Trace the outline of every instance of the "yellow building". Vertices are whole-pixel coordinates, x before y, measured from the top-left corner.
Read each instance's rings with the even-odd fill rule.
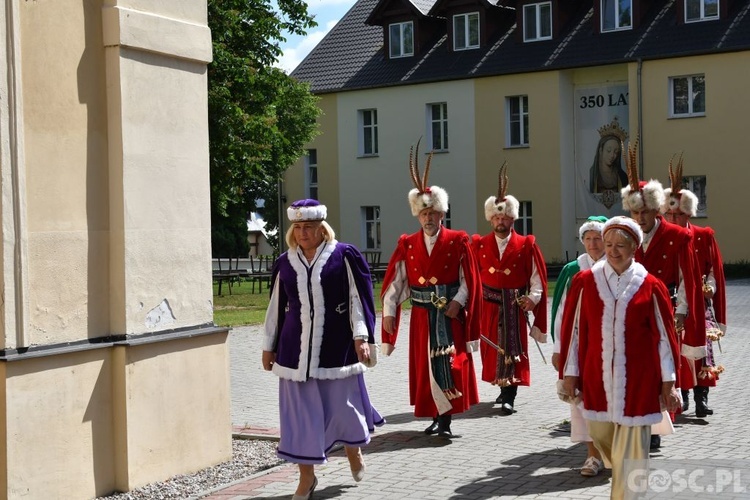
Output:
[[[7,0],[0,11],[0,213],[2,220],[2,300],[0,310],[0,498],[89,498],[135,487],[231,459],[231,435],[227,331],[213,326],[210,241],[209,159],[207,121],[207,65],[212,58],[205,0],[110,0],[96,1],[50,0]]]
[[[321,100],[320,135],[307,146],[312,153],[285,174],[285,198],[317,197],[329,206],[329,218],[343,240],[390,255],[400,234],[412,232],[419,226],[409,213],[405,194],[412,187],[408,172],[409,148],[422,138],[419,159],[424,166],[427,151],[434,151],[429,182],[445,187],[450,195],[450,226],[473,233],[490,231],[483,214],[484,200],[496,193],[498,167],[507,160],[510,180],[508,192],[523,202],[516,230],[535,234],[547,260],[561,262],[577,255],[577,226],[588,216],[622,214],[620,191],[624,166],[597,154],[601,146],[620,152],[610,138],[624,139],[625,145],[639,137],[639,163],[642,179],[656,178],[669,188],[668,165],[673,155],[683,153],[685,182],[700,198],[699,212],[693,223],[714,227],[726,262],[750,260],[750,236],[736,228],[740,220],[731,200],[742,199],[750,180],[750,164],[742,149],[745,117],[750,116],[750,100],[741,89],[750,77],[750,0],[573,0],[569,1],[399,0],[359,0],[292,74],[309,84]]]

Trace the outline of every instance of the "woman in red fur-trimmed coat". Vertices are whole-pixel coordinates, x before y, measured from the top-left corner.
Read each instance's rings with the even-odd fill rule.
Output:
[[[606,258],[574,278],[566,300],[561,333],[563,350],[560,361],[560,375],[563,380],[563,390],[572,398],[577,397],[594,443],[612,470],[612,498],[623,498],[627,484],[626,464],[630,460],[642,460],[641,466],[647,469],[647,464],[652,425],[662,421],[662,410],[675,410],[680,404],[680,396],[675,387],[677,376],[675,368],[679,357],[671,303],[666,287],[632,258],[643,237],[639,226],[629,217],[614,217],[605,224],[603,230]]]

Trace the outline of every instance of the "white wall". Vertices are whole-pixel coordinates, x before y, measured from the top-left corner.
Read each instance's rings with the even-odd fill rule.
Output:
[[[381,206],[381,241],[384,260],[390,256],[400,235],[418,230],[419,224],[411,214],[407,198],[408,191],[414,187],[409,172],[409,149],[422,137],[419,159],[420,169],[423,174],[429,149],[426,125],[426,104],[446,102],[448,110],[449,152],[434,154],[428,184],[445,187],[450,195],[452,228],[475,232],[478,207],[475,194],[476,166],[474,139],[474,87],[471,80],[404,87],[350,92],[338,94],[338,118],[339,172],[341,207],[341,227],[337,228],[339,239],[364,247],[363,221],[360,206]],[[359,109],[378,109],[379,156],[358,159],[358,141],[357,118]]]

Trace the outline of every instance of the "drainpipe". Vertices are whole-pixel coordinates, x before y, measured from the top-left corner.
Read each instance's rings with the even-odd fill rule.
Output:
[[[285,240],[284,219],[285,215],[284,206],[286,199],[283,193],[283,181],[280,175],[277,181],[277,192],[278,214],[278,233],[279,256],[285,251]]]
[[[644,155],[645,136],[643,132],[643,123],[642,112],[643,108],[642,87],[642,72],[643,62],[641,58],[637,58],[637,83],[638,101],[637,105],[638,111],[638,115],[637,119],[638,123],[638,131],[640,138],[640,146],[638,152],[640,169],[639,176],[642,180],[644,175],[643,171],[644,167],[643,159]]]
[[[5,12],[0,17],[5,24],[7,30],[5,38],[7,59],[4,76],[7,95],[7,112],[5,116],[8,126],[6,139],[8,147],[8,170],[2,173],[5,180],[9,180],[10,189],[4,190],[2,205],[9,210],[3,217],[3,223],[6,231],[12,232],[12,238],[3,243],[6,254],[3,264],[7,273],[7,259],[12,248],[13,276],[13,306],[5,305],[6,315],[12,307],[15,338],[15,348],[20,349],[28,346],[30,342],[27,329],[28,307],[28,253],[27,249],[26,182],[23,131],[23,106],[21,76],[20,21],[17,2],[12,1],[5,4]],[[5,327],[11,326],[6,320]]]

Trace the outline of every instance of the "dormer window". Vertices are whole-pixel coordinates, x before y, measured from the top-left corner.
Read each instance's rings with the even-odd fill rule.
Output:
[[[719,0],[685,0],[685,23],[719,19]]]
[[[479,12],[468,13],[453,15],[453,46],[455,51],[479,48],[480,33],[479,28]]]
[[[389,24],[389,48],[390,58],[396,58],[413,56],[414,52],[414,37],[413,22],[407,22]]]
[[[551,2],[540,3],[525,5],[523,10],[524,18],[524,41],[527,42],[544,40],[548,40],[552,38],[552,11]]]
[[[632,29],[632,0],[601,0],[601,32],[629,29]]]

